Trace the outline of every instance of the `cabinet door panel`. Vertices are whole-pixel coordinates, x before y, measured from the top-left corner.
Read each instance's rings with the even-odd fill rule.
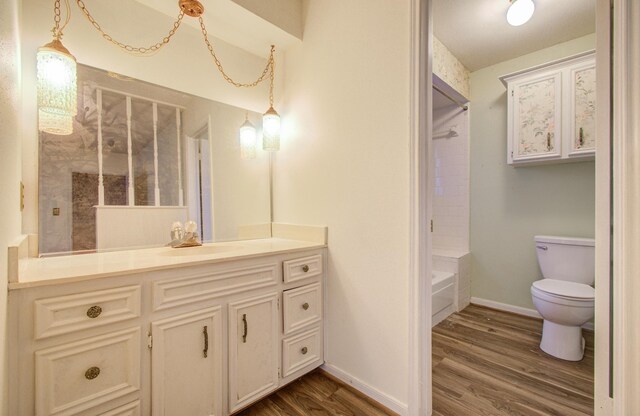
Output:
[[[197,416],[221,415],[222,343],[221,307],[217,306],[152,323],[153,342],[152,357],[152,415],[157,416],[180,416],[184,415]]]
[[[229,405],[232,413],[276,388],[278,384],[278,338],[279,332],[278,309],[278,293],[273,293],[265,296],[261,296],[229,304]]]
[[[572,136],[571,144],[570,155],[582,155],[594,152],[596,143],[595,136],[596,132],[595,127],[596,95],[596,78],[595,65],[591,63],[571,70],[571,106],[572,110],[571,119],[571,138]]]
[[[562,96],[561,88],[562,76],[561,71],[541,75],[515,84],[512,90],[513,108],[513,120],[511,140],[512,161],[534,159],[549,159],[561,157],[562,112],[561,114]]]

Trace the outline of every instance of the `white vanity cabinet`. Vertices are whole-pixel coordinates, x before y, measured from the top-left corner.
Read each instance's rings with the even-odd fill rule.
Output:
[[[512,165],[563,162],[593,159],[595,151],[595,56],[592,51],[504,76],[500,78],[507,88],[508,106],[507,132],[508,136],[507,162]]]
[[[10,414],[17,416],[81,415],[226,416],[248,406],[323,363],[323,297],[325,248],[312,248],[209,263],[202,262],[154,271],[131,273],[64,283],[49,282],[41,285],[13,288],[10,292]]]
[[[271,293],[234,302],[229,305],[229,405],[230,411],[234,412],[246,406],[257,399],[273,391],[278,387],[279,371],[278,365],[279,349],[279,328],[278,315],[279,293]]]
[[[150,338],[152,351],[151,358],[152,416],[174,415],[222,415],[222,405],[221,385],[222,377],[222,306],[217,306],[156,321],[151,324],[152,338]]]

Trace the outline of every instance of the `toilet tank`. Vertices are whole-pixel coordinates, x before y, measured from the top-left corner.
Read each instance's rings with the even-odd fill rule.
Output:
[[[544,278],[576,282],[590,285],[594,283],[595,277],[595,240],[593,239],[551,236],[534,236],[538,263]]]

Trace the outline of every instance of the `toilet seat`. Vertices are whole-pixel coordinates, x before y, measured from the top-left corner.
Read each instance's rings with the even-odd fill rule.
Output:
[[[566,306],[585,307],[593,307],[595,296],[595,289],[588,285],[574,282],[551,279],[544,279],[533,282],[531,289],[531,293],[539,299]]]
[[[595,297],[595,289],[588,285],[575,282],[551,279],[544,279],[533,282],[532,286],[542,292],[564,298],[574,300],[593,300]]]

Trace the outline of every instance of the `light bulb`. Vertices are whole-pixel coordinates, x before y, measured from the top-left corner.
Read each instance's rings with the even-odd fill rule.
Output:
[[[267,151],[278,151],[280,148],[280,117],[273,107],[270,107],[263,116],[263,149]]]
[[[241,159],[252,159],[256,157],[256,151],[257,135],[256,130],[252,123],[247,119],[244,123],[240,128],[240,143]]]
[[[535,9],[535,4],[534,6],[533,0],[513,0],[507,12],[507,20],[510,25],[515,26],[520,26],[529,21],[533,14]]]
[[[77,77],[76,60],[62,44],[59,39],[55,39],[39,49],[37,56],[37,84],[39,119],[39,130],[54,134],[72,134],[72,119],[77,113]]]

